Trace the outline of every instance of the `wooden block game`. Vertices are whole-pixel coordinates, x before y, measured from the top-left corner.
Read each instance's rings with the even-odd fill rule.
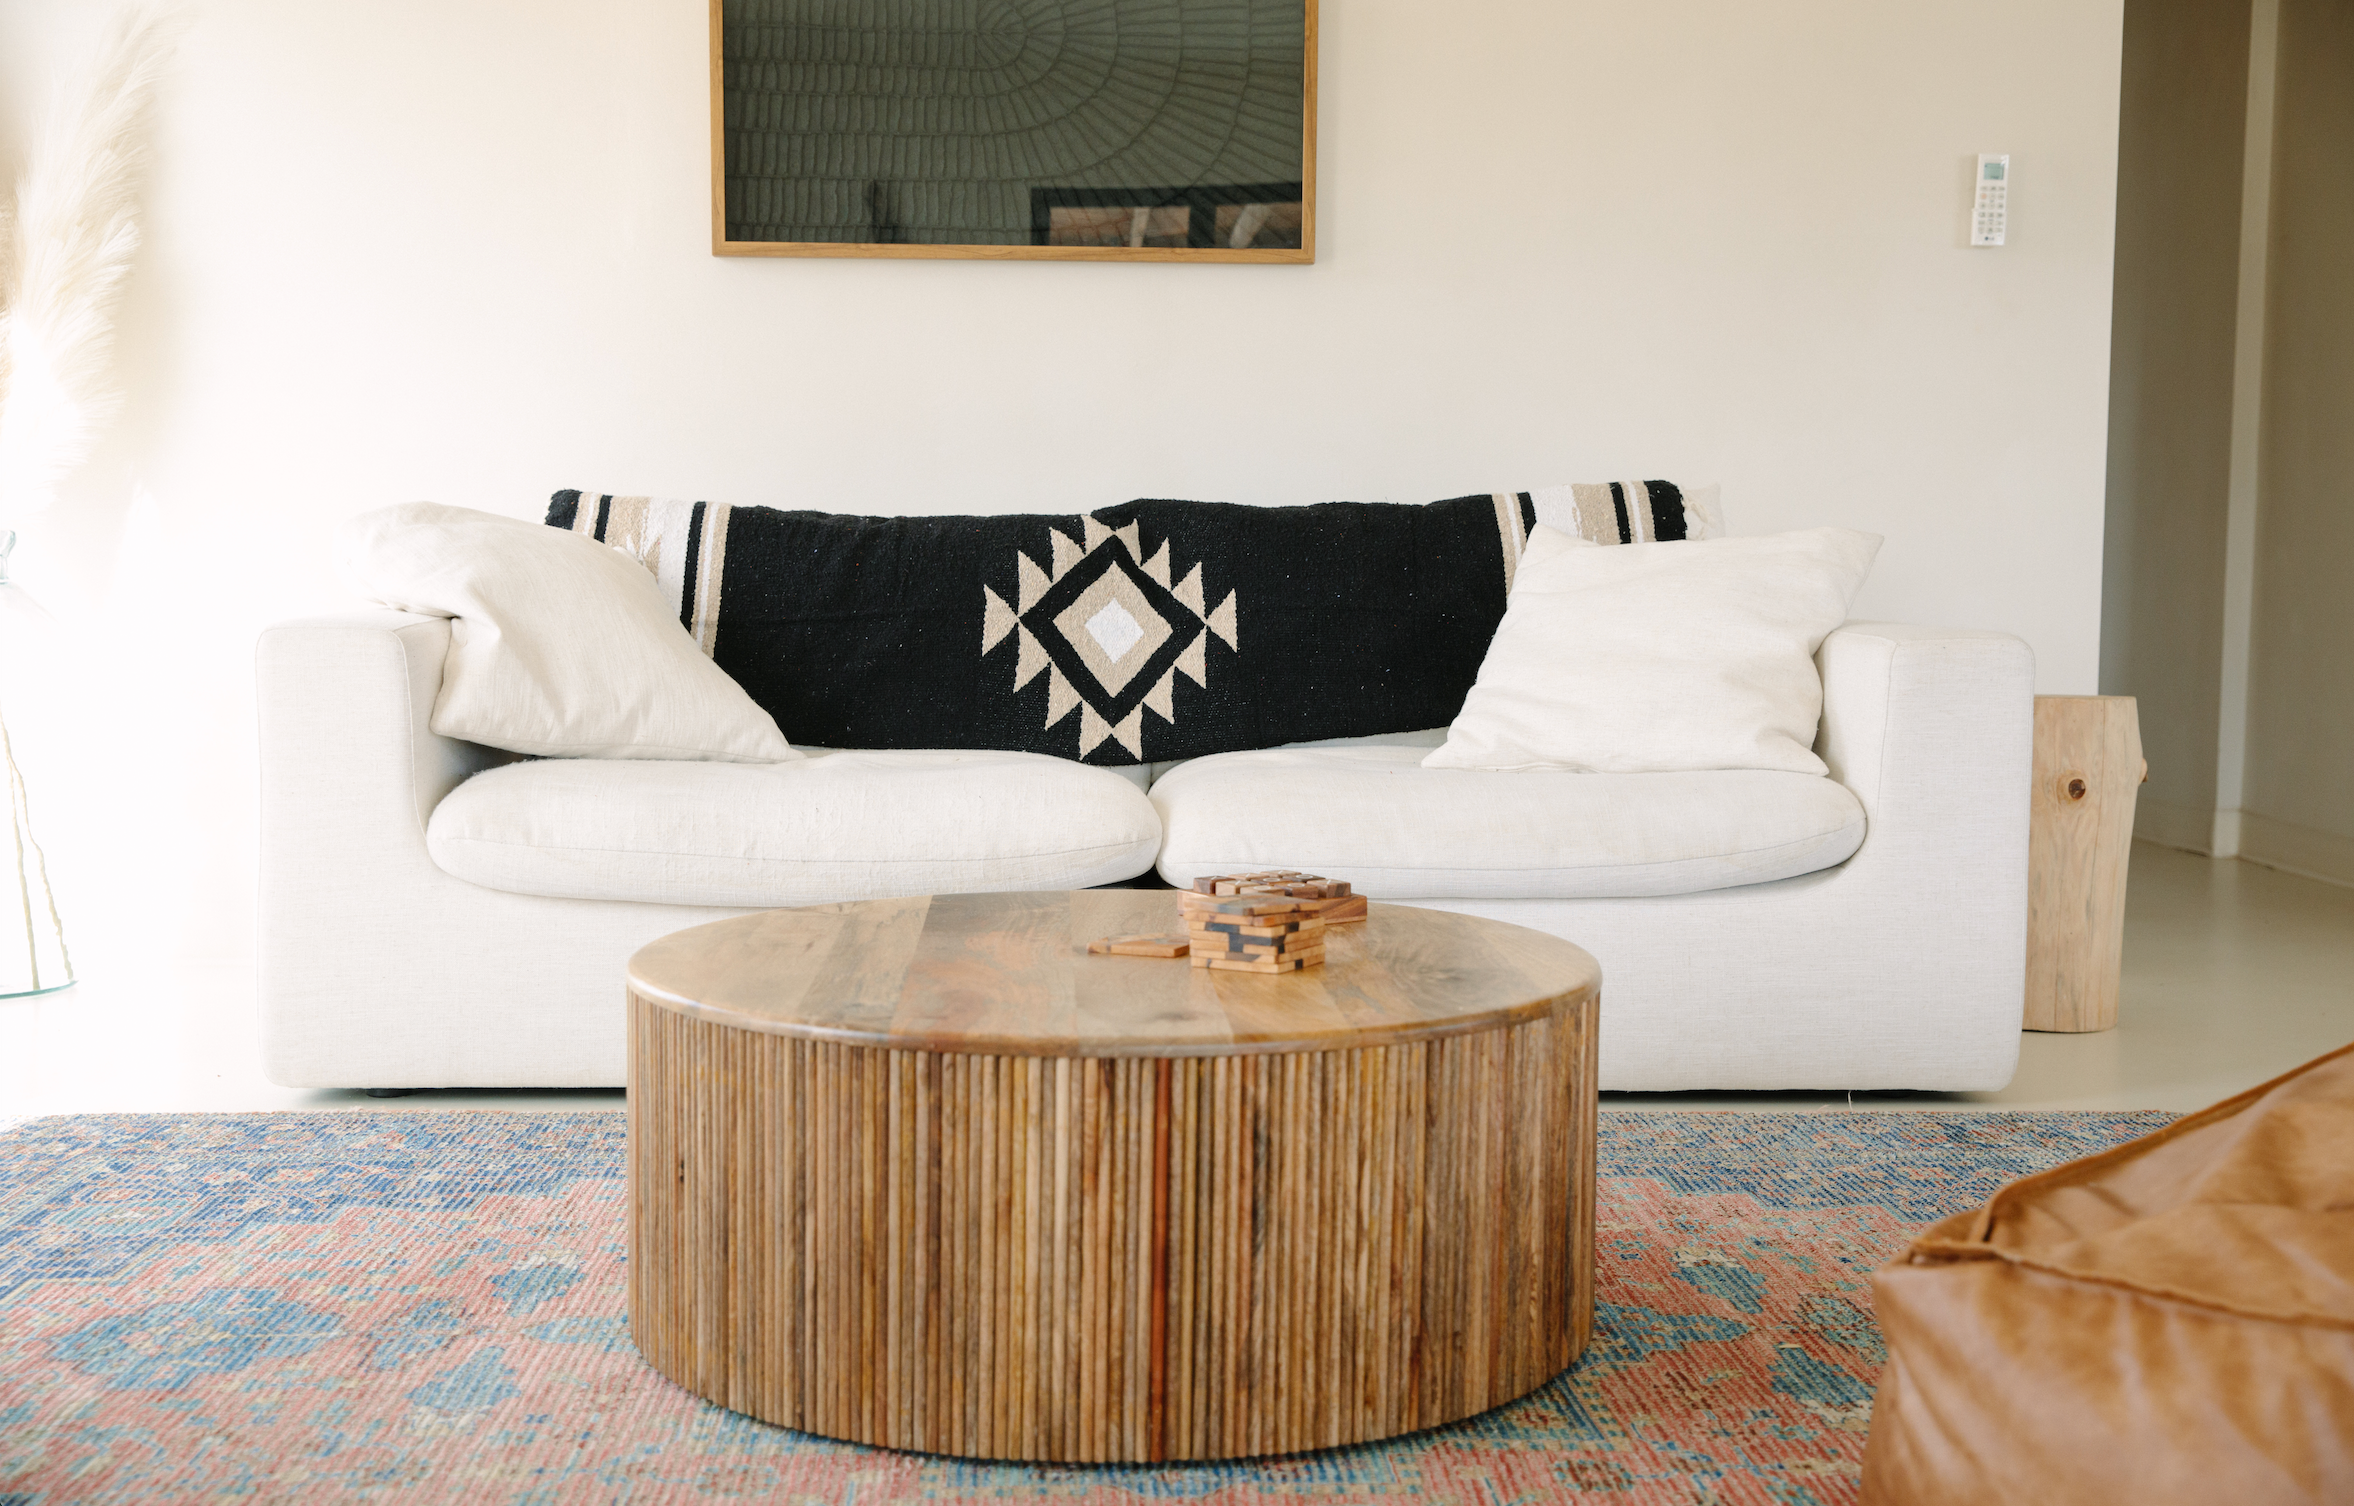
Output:
[[[1288,869],[1247,874],[1204,876],[1181,895],[1192,966],[1255,973],[1291,972],[1324,963],[1324,931],[1328,922],[1364,919],[1366,902],[1345,883]]]

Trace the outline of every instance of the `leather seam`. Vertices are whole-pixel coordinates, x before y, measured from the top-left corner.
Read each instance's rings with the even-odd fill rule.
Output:
[[[1988,1245],[1922,1244],[1908,1252],[1907,1265],[1994,1262],[2058,1279],[2102,1287],[2134,1296],[2171,1303],[2203,1311],[2247,1320],[2332,1327],[2354,1331],[2354,1320],[2328,1314],[2263,1312],[2175,1290],[2144,1285],[2113,1276],[2079,1270],[2026,1257]]]

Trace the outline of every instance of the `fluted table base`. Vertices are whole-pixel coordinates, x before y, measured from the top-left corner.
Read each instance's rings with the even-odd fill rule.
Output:
[[[648,1359],[679,1384],[734,1410],[824,1436],[912,1450],[1026,1460],[1134,1461],[1274,1454],[1381,1438],[1461,1418],[1523,1395],[1566,1367],[1583,1347],[1591,1319],[1592,1033],[1574,1012],[1503,1029],[1368,1049],[1175,1059],[982,1056],[836,1045],[706,1023],[631,999],[632,1334]]]

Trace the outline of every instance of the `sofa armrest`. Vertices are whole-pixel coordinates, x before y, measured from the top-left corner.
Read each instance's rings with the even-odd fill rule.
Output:
[[[424,839],[427,822],[439,801],[469,774],[513,756],[434,734],[429,728],[451,632],[449,620],[394,611],[277,624],[264,630],[255,648],[260,766],[259,978],[264,1068],[275,1082],[305,1086],[414,1086],[473,1080],[439,1060],[428,1077],[362,1075],[351,1061],[380,1059],[406,1038],[400,1021],[416,1001],[375,997],[373,980],[399,973],[384,962],[432,943],[420,917],[441,885],[457,885],[434,865]]]
[[[2035,663],[2028,644],[2006,633],[1855,621],[1829,634],[1817,656],[1825,691],[1817,749],[1834,777],[1857,793],[1871,822],[1865,843],[1851,863],[1926,860],[1942,871],[1941,884],[1990,884],[2015,895],[2024,926]]]
[[[384,611],[287,622],[264,629],[256,648],[265,885],[274,835],[295,839],[303,851],[382,852],[388,845],[424,854],[423,832],[434,808],[463,778],[517,755],[437,735],[429,728],[451,633],[449,619]]]

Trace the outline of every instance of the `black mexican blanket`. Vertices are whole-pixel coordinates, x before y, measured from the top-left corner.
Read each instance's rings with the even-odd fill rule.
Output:
[[[1284,743],[1444,727],[1459,711],[1502,614],[1520,550],[1539,517],[1605,542],[1681,538],[1705,528],[1668,482],[1634,482],[1462,497],[1421,505],[1336,502],[1291,508],[1141,499],[1083,515],[857,516],[558,491],[545,520],[632,552],[673,596],[687,631],[799,744],[840,748],[981,748],[1039,752],[1104,764],[1173,760]]]

